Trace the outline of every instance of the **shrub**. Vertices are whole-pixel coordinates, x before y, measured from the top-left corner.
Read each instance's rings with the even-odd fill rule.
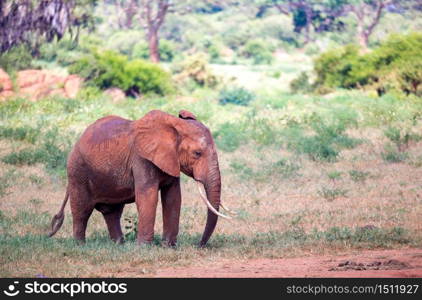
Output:
[[[69,137],[58,135],[58,128],[53,128],[45,133],[41,141],[36,148],[30,149],[29,148],[8,154],[1,159],[5,163],[13,165],[32,165],[38,163],[43,163],[47,170],[47,171],[58,174],[63,178],[65,175],[67,157],[71,147],[71,145]]]
[[[388,144],[384,147],[384,151],[381,153],[381,157],[382,157],[384,161],[391,163],[399,163],[404,161],[408,158],[408,154],[405,152],[398,151],[393,145],[389,144]]]
[[[411,141],[420,141],[422,137],[420,135],[410,132],[409,130],[407,131],[400,130],[399,128],[389,126],[388,129],[384,131],[385,136],[392,142],[396,145],[397,149],[401,152],[408,148],[410,140]]]
[[[247,58],[251,58],[254,64],[270,64],[273,60],[272,52],[271,51],[264,41],[258,40],[249,40],[243,48],[241,54]]]
[[[314,62],[314,70],[317,76],[316,82],[317,86],[352,88],[358,88],[365,87],[376,89],[380,95],[388,91],[396,91],[420,95],[419,87],[422,82],[422,33],[413,33],[406,35],[392,35],[377,48],[372,52],[360,55],[358,47],[351,45],[338,49],[328,51],[320,55]]]
[[[328,124],[317,118],[310,124],[315,133],[314,135],[305,136],[302,131],[298,130],[295,131],[295,136],[291,136],[289,141],[287,147],[299,153],[308,155],[311,160],[318,161],[325,161],[332,162],[336,161],[341,149],[354,147],[362,141],[348,137],[345,133],[347,121],[341,120],[337,120],[334,122]]]
[[[169,93],[172,89],[171,79],[169,74],[156,64],[151,63],[138,59],[129,61],[127,57],[112,51],[107,51],[100,53],[95,51],[93,54],[83,57],[69,68],[69,72],[78,74],[86,79],[92,84],[102,89],[106,89],[112,87],[118,87],[125,91],[127,95],[135,96],[141,93],[143,94],[154,93],[162,95]]]
[[[347,197],[347,190],[346,190],[339,188],[334,188],[332,189],[324,187],[322,189],[318,191],[318,195],[329,201],[333,201],[338,198],[341,197]]]
[[[116,32],[109,37],[106,44],[106,48],[111,49],[120,53],[127,56],[131,55],[134,47],[136,43],[144,38],[144,34],[140,31],[132,30],[125,30]]]
[[[218,99],[220,104],[224,105],[227,104],[232,104],[246,106],[252,101],[255,99],[255,94],[242,87],[231,87],[229,88],[225,88],[220,91]]]
[[[310,83],[308,74],[305,72],[301,72],[298,76],[290,82],[290,91],[293,93],[299,93],[297,92],[304,93],[309,93],[313,91],[314,90],[314,86]]]
[[[160,60],[166,62],[171,62],[173,59],[175,55],[175,45],[173,42],[163,39],[161,39],[159,43],[159,50]],[[134,59],[141,59],[148,60],[150,56],[148,43],[144,41],[140,41],[134,45],[131,53],[131,57]]]
[[[200,52],[189,57],[176,67],[175,73],[179,73],[175,76],[177,81],[185,82],[192,80],[196,84],[201,86],[214,87],[219,83],[219,78],[210,70],[209,66],[209,62],[207,54]]]
[[[351,179],[355,182],[362,182],[366,181],[366,179],[370,176],[370,172],[366,172],[355,170],[351,170],[348,172]]]
[[[238,124],[236,124],[227,122],[221,125],[221,126],[214,135],[214,138],[218,147],[222,150],[227,152],[231,152],[236,150],[246,138],[243,132],[243,128]]]
[[[16,46],[9,50],[3,53],[0,53],[0,68],[4,70],[5,72],[10,73],[24,69],[28,69],[33,67],[32,62],[32,56],[30,51],[28,47],[24,45],[19,45],[21,46]]]
[[[37,163],[40,162],[41,158],[40,153],[31,149],[24,149],[17,152],[14,152],[7,155],[2,158],[2,162],[8,164],[20,166],[23,165],[32,165]]]
[[[170,74],[163,70],[158,65],[141,60],[134,60],[125,66],[125,75],[127,76],[127,80],[125,82],[121,87],[129,95],[135,95],[140,93],[144,94],[151,93],[162,95],[170,93],[173,90],[170,78]]]
[[[38,129],[35,129],[28,126],[17,127],[15,128],[10,127],[0,126],[0,138],[11,139],[13,140],[26,141],[30,143],[34,144],[38,137],[40,133]]]
[[[316,86],[339,87],[348,87],[346,83],[350,75],[352,69],[352,65],[358,61],[359,55],[359,48],[354,45],[349,45],[342,48],[338,49],[331,50],[324,53],[315,59],[314,64],[314,71],[316,74]]]

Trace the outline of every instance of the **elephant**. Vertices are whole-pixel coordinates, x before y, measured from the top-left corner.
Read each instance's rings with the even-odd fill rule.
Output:
[[[73,222],[73,238],[79,242],[84,243],[88,220],[94,208],[103,214],[111,240],[117,243],[123,243],[124,239],[120,221],[125,204],[136,202],[138,217],[138,230],[136,239],[138,244],[149,244],[153,241],[156,212],[160,191],[163,217],[163,229],[162,238],[163,244],[172,247],[176,246],[179,227],[181,204],[180,171],[197,181],[201,197],[208,209],[206,223],[199,246],[204,247],[214,231],[219,216],[228,219],[232,218],[219,212],[219,206],[227,210],[229,215],[233,212],[221,205],[221,178],[216,147],[209,129],[195,118],[194,114],[185,110],[180,111],[177,117],[159,110],[152,110],[140,119],[132,121],[113,115],[103,117],[87,127],[69,154],[67,165],[67,183],[66,194],[59,212],[52,218],[50,238],[63,226],[64,210],[69,198]],[[207,195],[202,194],[202,185]]]

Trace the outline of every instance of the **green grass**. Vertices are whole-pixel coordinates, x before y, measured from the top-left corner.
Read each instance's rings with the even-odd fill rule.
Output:
[[[318,195],[319,195],[328,201],[333,201],[340,197],[347,197],[347,190],[340,188],[331,188],[323,187],[318,191]]]
[[[228,234],[215,234],[206,249],[201,249],[197,247],[201,237],[201,233],[180,233],[176,249],[171,249],[161,246],[160,236],[156,235],[151,246],[137,246],[134,235],[127,236],[125,245],[117,245],[111,242],[107,234],[103,231],[95,232],[89,237],[84,245],[77,244],[72,238],[48,238],[43,232],[47,231],[51,216],[46,213],[34,213],[23,209],[11,217],[0,213],[0,263],[3,267],[0,272],[1,277],[16,275],[32,277],[40,273],[45,276],[80,276],[95,275],[98,267],[106,262],[110,271],[123,271],[118,264],[137,266],[137,270],[143,269],[147,274],[153,272],[159,265],[184,263],[201,257],[205,255],[210,258],[274,257],[298,248],[309,247],[323,247],[370,248],[391,247],[401,245],[412,245],[415,241],[410,233],[403,228],[397,227],[383,229],[375,228],[366,229],[362,228],[333,227],[323,231],[314,228],[307,232],[297,225],[285,231],[271,231],[254,233],[250,235]],[[38,262],[44,264],[41,269],[38,264],[32,264],[20,270],[11,269],[19,263],[32,261],[36,257],[40,258]],[[35,233],[16,233],[24,226],[30,226]],[[75,262],[75,265],[63,262]]]

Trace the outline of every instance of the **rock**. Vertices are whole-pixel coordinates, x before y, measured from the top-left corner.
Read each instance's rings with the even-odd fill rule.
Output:
[[[7,100],[9,98],[14,95],[14,92],[10,90],[8,90],[0,92],[0,102],[3,101]]]
[[[64,83],[64,90],[68,98],[76,98],[77,95],[82,85],[83,81],[84,80],[80,77],[76,75],[69,75],[66,79]]]
[[[104,93],[110,97],[112,101],[112,102],[116,103],[121,101],[125,99],[126,97],[124,91],[118,88],[110,88],[104,91]]]
[[[16,85],[17,94],[26,97],[31,101],[36,101],[49,96],[57,95],[68,98],[75,98],[77,95],[83,83],[83,79],[76,75],[62,76],[50,70],[32,70],[25,70],[17,72]],[[6,100],[10,97],[15,95],[12,82],[8,74],[0,69],[0,101]]]
[[[43,71],[41,70],[25,70],[17,72],[17,85],[19,88],[19,90],[42,83],[45,81],[45,75]]]
[[[51,89],[43,82],[39,82],[28,86],[20,88],[19,91],[19,95],[23,96],[27,98],[31,101],[36,101],[40,99],[48,96],[51,91]]]

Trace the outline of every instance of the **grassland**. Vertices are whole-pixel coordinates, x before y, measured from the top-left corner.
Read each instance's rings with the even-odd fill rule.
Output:
[[[272,71],[252,68],[246,74],[231,70],[237,84],[250,87],[256,94],[256,99],[247,106],[218,104],[218,91],[204,89],[165,98],[155,97],[136,100],[129,99],[116,103],[102,94],[84,90],[76,100],[53,98],[33,103],[23,99],[14,99],[0,104],[0,276],[65,276],[151,276],[159,267],[187,265],[218,260],[222,258],[239,259],[259,257],[286,257],[339,252],[357,249],[420,247],[422,239],[422,125],[421,120],[422,102],[421,98],[405,98],[387,94],[380,98],[366,92],[341,91],[325,96],[292,95],[285,92],[286,79],[260,75]],[[148,247],[136,247],[132,222],[136,217],[134,204],[126,206],[123,219],[127,243],[115,246],[109,239],[103,219],[98,212],[94,213],[88,226],[88,240],[84,246],[76,245],[72,238],[70,211],[68,207],[63,228],[52,240],[46,237],[51,218],[57,211],[64,196],[66,181],[65,171],[66,155],[79,134],[96,119],[111,114],[131,119],[139,118],[153,108],[176,114],[181,108],[191,111],[211,129],[218,145],[223,184],[222,201],[239,213],[233,221],[220,220],[207,249],[196,248],[205,223],[206,211],[191,179],[183,176],[183,201],[178,249],[162,248],[159,241],[162,226],[160,208],[157,215],[155,244]],[[227,66],[221,66],[220,72],[227,72]]]

